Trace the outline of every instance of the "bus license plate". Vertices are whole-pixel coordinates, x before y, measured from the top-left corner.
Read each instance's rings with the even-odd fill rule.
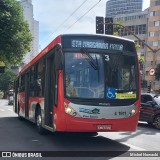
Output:
[[[112,129],[112,125],[97,125],[97,130],[111,130]]]

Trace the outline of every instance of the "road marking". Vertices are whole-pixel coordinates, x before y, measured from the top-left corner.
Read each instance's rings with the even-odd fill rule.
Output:
[[[133,149],[141,151],[146,151],[146,149],[136,146],[123,142],[120,142],[123,144],[128,146]]]
[[[40,141],[38,140],[31,140],[34,142]]]
[[[3,111],[7,111],[4,109],[0,109],[0,111],[5,112]],[[6,109],[9,111],[14,111],[11,109]]]

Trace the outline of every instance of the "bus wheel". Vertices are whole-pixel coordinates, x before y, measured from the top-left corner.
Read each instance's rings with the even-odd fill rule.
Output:
[[[157,115],[154,120],[154,126],[158,129],[160,129],[160,115]]]
[[[41,111],[39,108],[36,115],[36,124],[38,132],[38,133],[42,135],[43,133],[44,135],[45,130],[42,126],[42,118]]]

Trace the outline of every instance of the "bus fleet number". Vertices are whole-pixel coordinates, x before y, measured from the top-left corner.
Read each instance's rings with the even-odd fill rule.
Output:
[[[126,112],[115,112],[115,115],[125,116],[126,114]]]

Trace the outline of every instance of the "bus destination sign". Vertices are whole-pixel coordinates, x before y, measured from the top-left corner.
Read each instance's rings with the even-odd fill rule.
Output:
[[[75,39],[71,40],[71,47],[76,48],[87,48],[100,49],[115,50],[123,51],[124,46],[122,45],[124,44],[120,44],[114,43],[105,42],[102,40],[73,40]]]

